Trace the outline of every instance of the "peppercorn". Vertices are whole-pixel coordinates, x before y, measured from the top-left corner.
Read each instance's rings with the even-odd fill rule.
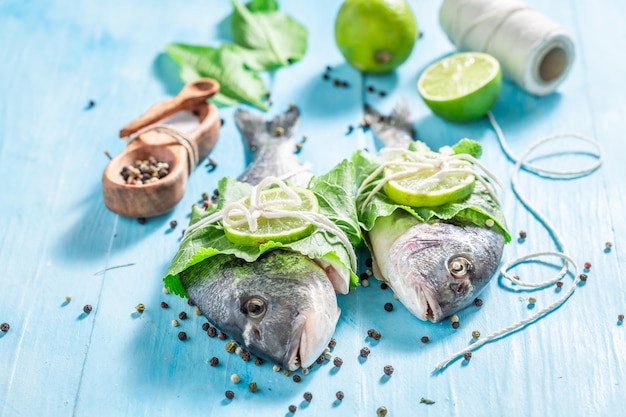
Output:
[[[225,344],[225,350],[229,353],[234,353],[237,347],[237,343],[236,342],[231,340]]]
[[[198,308],[200,307],[195,306],[194,309],[194,313],[197,315],[202,315],[202,311]]]
[[[360,351],[360,356],[364,358],[368,357],[370,353],[370,349],[367,347],[363,347]]]
[[[322,77],[323,77],[324,80],[328,80],[330,79],[330,75],[326,73],[324,73]]]
[[[587,274],[582,273],[579,277],[581,281],[585,282],[586,281],[588,277]]]
[[[250,352],[244,351],[241,355],[242,360],[246,362],[250,361],[251,357],[251,356]]]
[[[85,110],[89,110],[93,108],[95,105],[96,104],[94,100],[89,100],[88,104],[86,105]]]
[[[208,331],[208,330],[210,326],[211,325],[207,322],[206,322],[202,324],[202,327],[203,331]]]
[[[227,399],[231,400],[233,399],[235,395],[233,391],[231,390],[226,390],[225,395]]]
[[[296,149],[296,153],[298,153],[302,150],[303,146],[303,144],[301,143],[296,143],[295,147]]]
[[[83,312],[86,314],[90,314],[90,313],[92,310],[92,306],[88,304],[83,307]]]
[[[280,366],[276,364],[272,366],[274,367],[272,368],[274,372],[279,372],[281,368],[280,367]]]
[[[451,322],[459,322],[459,318],[458,315],[455,314],[450,317]]]
[[[187,339],[187,335],[186,332],[182,331],[178,333],[178,336],[179,340],[183,341]]]
[[[388,302],[389,303],[385,303],[384,308],[387,312],[391,312],[393,309],[393,304]]]
[[[225,119],[221,118],[220,119],[220,126],[223,126],[225,122]]]
[[[384,91],[379,91],[379,96],[381,97],[385,97],[387,93]]]
[[[324,357],[325,356],[321,355],[316,359],[316,363],[319,365],[321,365],[324,361]]]
[[[4,332],[5,333],[9,331],[10,327],[11,326],[7,323],[5,322],[1,324],[0,325],[0,331]]]
[[[364,272],[360,274],[359,277],[361,280],[368,279],[369,276]]]
[[[312,399],[312,393],[308,392],[305,392],[303,395],[304,400],[310,403]]]
[[[294,413],[296,412],[297,408],[296,406],[292,404],[291,406],[290,404],[288,408],[289,412]]]
[[[254,364],[258,366],[260,366],[263,362],[263,360],[259,357],[255,357],[254,360]]]
[[[343,360],[339,357],[335,357],[333,362],[334,366],[339,367],[341,367],[343,364]]]
[[[210,169],[215,170],[217,168],[217,164],[215,160],[211,157],[209,157],[208,160],[208,165],[212,168]],[[278,132],[278,127],[277,130]]]
[[[335,395],[337,399],[337,400],[342,401],[344,397],[344,395],[343,391],[337,391]]]
[[[563,283],[562,281],[558,281],[557,280],[556,285],[558,288],[562,288],[563,287]]]
[[[494,220],[492,219],[488,219],[485,221],[485,225],[489,228],[492,228],[495,224]]]
[[[334,338],[331,338],[328,344],[328,347],[332,349],[333,348],[335,347],[337,342],[336,341]]]
[[[301,382],[301,376],[297,374],[293,375],[293,378],[292,378],[295,383],[297,383]]]
[[[230,378],[231,382],[238,384],[241,380],[240,376],[236,373],[233,373]]]
[[[179,326],[179,322],[178,321],[174,319],[171,323],[173,327],[177,327]]]
[[[584,264],[584,268],[588,270],[592,267],[592,264],[589,262],[585,262]]]
[[[258,391],[258,386],[256,382],[250,382],[248,386],[250,392],[255,393]]]
[[[428,343],[430,339],[429,338],[428,336],[422,336],[421,338],[421,342],[424,343]]]
[[[146,223],[147,219],[144,217],[141,217],[137,218],[138,223],[143,225],[144,224]]]
[[[611,251],[611,250],[613,246],[613,244],[612,243],[607,241],[605,244],[605,252],[607,252]]]
[[[209,327],[209,329],[207,331],[207,335],[212,338],[216,336],[217,334],[217,329],[213,327]]]
[[[431,405],[435,403],[435,401],[422,397],[420,400],[420,403]]]
[[[354,129],[355,128],[351,125],[349,125],[347,129],[347,134],[350,134]]]
[[[458,329],[460,326],[460,324],[457,320],[456,322],[452,322],[452,328],[454,329]]]
[[[381,290],[386,290],[388,288],[388,284],[387,284],[384,282],[383,281],[380,285]]]
[[[277,126],[275,132],[275,136],[277,136],[279,137],[284,135],[284,128],[280,126]]]
[[[215,367],[219,365],[219,359],[216,357],[212,357],[210,360],[210,366]]]
[[[464,360],[469,361],[471,359],[472,355],[473,354],[469,351],[465,352],[463,356],[464,358]]]
[[[625,316],[623,315],[625,314],[619,314],[618,316],[618,320],[621,321],[623,321]]]
[[[72,298],[72,297],[68,295],[68,296],[65,297],[65,302],[67,303],[71,302]]]
[[[522,239],[526,239],[527,235],[526,231],[522,230],[520,230],[519,234],[519,238]]]
[[[389,376],[392,375],[394,370],[393,366],[389,365],[385,365],[383,370],[385,374]]]
[[[370,86],[367,87],[367,91],[371,93],[372,93],[376,90],[375,89],[374,87],[370,85]]]
[[[385,417],[387,415],[387,411],[386,407],[382,406],[377,409],[377,416],[380,417]]]
[[[536,304],[536,300],[537,301],[535,297],[529,297],[528,302],[529,305],[533,305]]]
[[[482,306],[483,304],[483,300],[479,298],[476,298],[474,301],[474,305],[478,307]]]
[[[377,331],[375,331],[371,337],[375,340],[377,340],[377,341],[381,339],[381,333]]]
[[[369,279],[365,278],[367,279],[362,279],[361,281],[361,285],[364,287],[369,287]]]
[[[473,332],[472,330],[472,338],[476,339],[480,338],[480,332],[478,330],[474,330]]]
[[[140,303],[136,306],[135,307],[136,311],[141,314],[142,313],[145,311],[145,305],[142,303]]]
[[[169,308],[169,306],[167,302],[162,301],[160,304],[161,308],[165,309]]]

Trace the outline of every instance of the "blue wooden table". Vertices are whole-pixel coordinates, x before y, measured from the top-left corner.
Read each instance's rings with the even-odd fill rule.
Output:
[[[228,37],[226,18],[232,9],[229,1],[49,1],[5,0],[0,5],[0,322],[10,323],[10,331],[0,334],[0,416],[52,416],[289,415],[288,405],[298,405],[297,415],[372,416],[384,405],[391,416],[612,416],[624,414],[626,328],[616,318],[626,311],[625,247],[626,111],[626,58],[626,5],[619,0],[530,2],[566,27],[575,40],[577,59],[569,76],[555,94],[539,99],[506,82],[494,111],[514,152],[521,154],[536,138],[558,131],[572,131],[597,138],[607,153],[603,167],[591,175],[573,181],[555,181],[522,173],[520,186],[559,231],[577,263],[591,262],[588,279],[561,308],[526,328],[477,350],[470,361],[455,361],[443,373],[431,373],[436,362],[471,343],[473,329],[485,335],[534,313],[527,300],[535,296],[537,310],[560,296],[555,287],[533,292],[521,290],[495,277],[482,295],[483,307],[472,306],[458,314],[463,325],[455,331],[448,321],[437,324],[419,322],[373,280],[371,285],[339,298],[342,313],[335,335],[337,345],[331,354],[344,358],[340,370],[330,363],[316,368],[298,384],[267,364],[257,366],[225,351],[223,341],[208,338],[201,328],[203,321],[183,299],[163,293],[161,279],[178,245],[191,205],[213,189],[223,175],[237,176],[245,168],[244,148],[232,118],[234,107],[220,110],[225,125],[212,156],[219,166],[212,172],[202,163],[191,176],[185,197],[172,212],[142,223],[110,213],[103,204],[101,176],[108,161],[103,152],[121,153],[125,144],[117,138],[119,129],[156,102],[174,95],[181,87],[174,64],[162,54],[164,44],[175,41],[210,45]],[[267,118],[295,103],[303,110],[300,132],[309,138],[300,155],[320,175],[361,147],[374,148],[373,134],[358,129],[346,136],[348,126],[360,124],[364,101],[388,112],[401,96],[409,102],[420,138],[435,148],[470,136],[484,146],[482,161],[506,183],[500,197],[514,238],[505,248],[503,261],[537,250],[555,250],[554,243],[542,225],[518,202],[509,185],[513,164],[506,159],[486,118],[466,125],[453,125],[433,116],[416,93],[416,78],[425,65],[453,49],[437,22],[438,2],[410,1],[423,34],[407,63],[388,76],[364,76],[347,65],[334,44],[333,23],[340,1],[283,2],[282,9],[305,24],[309,32],[309,48],[303,61],[265,76],[274,102]],[[519,270],[528,279],[544,280],[556,271],[548,265],[531,263]],[[561,155],[557,160],[540,158],[544,163],[566,167],[592,163],[587,157]],[[349,82],[349,89],[337,89],[321,78],[328,64],[336,76]],[[377,343],[366,337],[368,328],[377,328],[384,336]],[[190,315],[177,329],[170,324],[182,310]],[[368,84],[388,92],[385,98],[367,93]],[[363,345],[372,349],[367,361],[358,359]],[[396,370],[390,378],[384,377],[383,367],[390,363]],[[254,380],[260,389],[253,395],[246,386]],[[233,372],[242,376],[239,385],[229,381]],[[223,397],[228,388],[236,393],[232,402]],[[181,329],[190,337],[183,343],[176,336]],[[334,399],[338,389],[346,393],[342,403]],[[314,395],[310,405],[302,399],[307,390]],[[395,304],[392,313],[382,309],[386,301]],[[524,242],[516,240],[519,230],[528,232]],[[142,315],[134,309],[139,302],[147,307]],[[169,220],[178,220],[179,228],[170,231]],[[221,361],[218,367],[208,365],[214,355]],[[82,313],[85,304],[94,306],[90,314]],[[435,404],[420,403],[422,396]],[[605,241],[614,245],[605,252]]]

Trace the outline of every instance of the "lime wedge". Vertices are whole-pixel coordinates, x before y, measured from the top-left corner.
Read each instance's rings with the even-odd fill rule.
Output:
[[[495,105],[501,89],[502,81],[501,69],[497,60],[489,54],[474,52],[466,52],[451,55],[440,60],[426,68],[418,79],[417,88],[420,95],[429,108],[437,115],[449,121],[462,123],[471,121],[483,116]]]
[[[229,218],[230,222],[237,225],[224,223],[224,231],[227,239],[233,243],[246,246],[257,246],[271,241],[283,243],[289,243],[307,237],[315,230],[315,226],[303,219],[294,216],[299,212],[319,212],[319,205],[314,193],[304,188],[290,187],[300,198],[300,203],[295,202],[282,188],[265,189],[259,193],[259,201],[268,212],[275,211],[283,211],[292,213],[284,213],[281,217],[273,218],[261,216],[257,218],[257,229],[252,231],[243,214],[230,213]],[[249,196],[238,201],[250,211],[250,197]]]
[[[460,201],[468,197],[474,190],[475,178],[473,174],[454,172],[444,173],[437,169],[426,169],[412,172],[405,167],[391,165],[385,169],[385,176],[395,175],[403,171],[408,175],[401,178],[388,181],[383,188],[387,196],[396,203],[412,207],[433,207],[452,202]]]

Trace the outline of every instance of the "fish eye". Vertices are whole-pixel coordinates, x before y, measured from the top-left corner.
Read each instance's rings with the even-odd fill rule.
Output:
[[[265,314],[266,306],[265,302],[263,299],[256,297],[252,297],[246,301],[242,309],[242,312],[252,318],[256,318],[260,317]]]
[[[457,256],[449,260],[448,264],[448,268],[453,278],[458,279],[464,279],[468,276],[472,269],[472,265],[469,260],[465,257],[461,256]]]

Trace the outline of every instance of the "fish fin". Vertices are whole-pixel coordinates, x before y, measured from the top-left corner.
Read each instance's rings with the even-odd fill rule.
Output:
[[[259,145],[258,141],[261,135],[265,133],[272,135],[276,135],[277,130],[279,127],[283,129],[283,135],[290,138],[294,135],[297,128],[300,116],[300,112],[297,107],[293,106],[284,113],[277,116],[272,120],[266,122],[261,116],[242,109],[238,109],[235,114],[235,120],[238,127],[246,141],[251,149],[256,149]]]
[[[416,138],[416,133],[411,120],[410,111],[407,101],[403,99],[399,100],[391,114],[389,116],[385,116],[369,105],[365,104],[365,117],[370,126],[380,141],[387,147],[407,147]]]

